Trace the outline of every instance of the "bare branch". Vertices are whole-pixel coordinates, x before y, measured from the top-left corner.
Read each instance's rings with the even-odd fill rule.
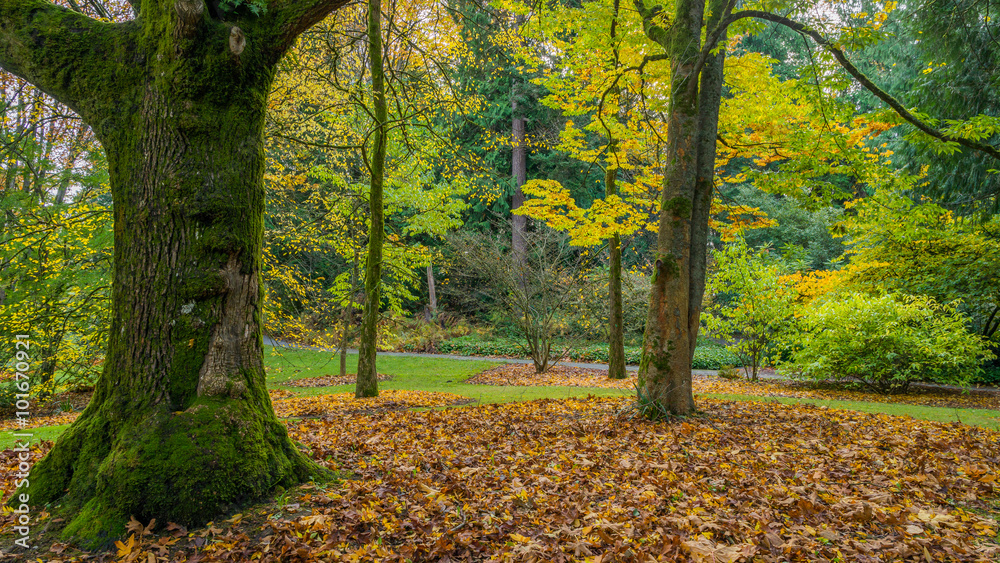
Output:
[[[782,16],[757,10],[744,10],[733,14],[724,22],[723,28],[740,19],[753,18],[769,21],[783,25],[810,38],[833,55],[841,66],[864,87],[892,108],[898,115],[924,133],[939,140],[956,144],[982,152],[1000,160],[1000,150],[991,145],[964,138],[951,136],[936,129],[914,115],[897,100],[868,79],[859,69],[848,60],[843,50],[810,27]]]

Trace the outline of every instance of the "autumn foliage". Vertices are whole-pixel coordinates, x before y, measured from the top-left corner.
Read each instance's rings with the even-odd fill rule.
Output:
[[[411,394],[365,401],[311,399],[308,419],[288,421],[289,432],[318,461],[340,472],[346,479],[327,487],[310,486],[287,493],[262,511],[244,511],[196,531],[161,523],[149,529],[137,521],[109,561],[275,562],[350,561],[858,561],[869,560],[992,561],[1000,554],[996,522],[986,515],[1000,493],[995,470],[1000,447],[1000,434],[973,427],[805,406],[701,400],[702,413],[682,422],[656,425],[629,417],[629,399],[549,400],[436,411],[398,410],[408,404],[438,404],[447,398]],[[69,561],[58,554],[67,548],[57,543],[47,561]],[[12,451],[6,451],[2,463],[15,463]]]

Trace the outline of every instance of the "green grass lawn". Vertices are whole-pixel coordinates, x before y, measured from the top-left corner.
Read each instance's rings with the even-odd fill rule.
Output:
[[[498,403],[548,398],[559,399],[592,395],[603,396],[631,396],[633,391],[580,387],[507,386],[470,385],[464,382],[470,377],[502,362],[487,360],[456,360],[439,358],[383,356],[378,357],[378,372],[392,376],[392,380],[378,383],[380,390],[416,390],[451,393],[467,397],[481,403]],[[1000,411],[980,409],[961,409],[900,404],[801,398],[781,398],[709,393],[704,396],[722,399],[752,401],[775,401],[787,404],[812,404],[841,409],[909,416],[918,419],[943,422],[959,422],[1000,431]],[[288,381],[302,378],[339,375],[339,359],[334,353],[266,346],[264,353],[268,387],[288,390],[300,396],[353,392],[354,385],[303,388],[281,385]],[[27,430],[34,434],[33,441],[57,438],[69,425],[61,425]],[[12,447],[14,440],[10,432],[2,432],[0,436],[0,449]],[[348,357],[348,371],[353,372],[358,361],[355,353]]]
[[[519,401],[547,398],[585,397],[589,395],[624,395],[620,390],[574,387],[489,386],[465,384],[465,380],[484,370],[501,364],[502,362],[487,360],[458,360],[435,358],[387,356],[378,356],[378,373],[392,376],[392,380],[379,383],[379,389],[415,390],[451,393],[468,397],[482,403],[493,403]],[[289,390],[301,396],[348,392],[353,392],[354,384],[336,386],[307,388],[283,386],[282,382],[302,378],[339,375],[339,358],[332,353],[297,349],[265,347],[265,365],[268,371],[267,378],[269,387]],[[353,373],[357,363],[357,354],[350,354],[348,358],[348,372]]]

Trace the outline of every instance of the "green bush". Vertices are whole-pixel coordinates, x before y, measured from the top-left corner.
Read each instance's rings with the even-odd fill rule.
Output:
[[[971,381],[976,384],[996,386],[1000,386],[1000,366],[996,365],[988,365],[990,366],[983,367],[978,375]]]
[[[797,338],[798,346],[789,362],[782,365],[782,371],[801,378],[851,381],[881,393],[902,392],[915,380],[967,386],[975,375],[982,360],[992,357],[981,337],[967,331],[965,317],[952,305],[942,305],[927,297],[886,294],[874,296],[862,293],[840,293],[807,307],[800,320],[802,331]]]
[[[471,333],[473,329],[463,320],[443,313],[429,323],[422,318],[414,318],[392,317],[388,320],[384,344],[386,348],[394,351],[417,352],[437,352],[441,343],[450,339],[467,335]]]
[[[468,335],[440,342],[437,346],[438,352],[448,354],[478,356],[524,356],[524,349],[516,342],[508,340],[483,340],[475,335]]]
[[[692,365],[692,369],[710,370],[717,370],[727,365],[733,366],[737,366],[741,365],[740,359],[736,354],[724,347],[716,345],[699,345],[695,350]]]
[[[760,368],[777,363],[781,353],[780,343],[793,327],[793,313],[797,293],[792,284],[784,279],[791,269],[782,258],[773,255],[767,250],[753,250],[741,238],[721,250],[711,252],[714,264],[706,286],[709,303],[703,314],[707,334],[728,341],[727,349],[740,359],[735,365],[743,366],[748,379],[757,381]]]

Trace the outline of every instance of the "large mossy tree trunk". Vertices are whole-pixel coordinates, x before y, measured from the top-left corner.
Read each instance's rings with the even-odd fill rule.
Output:
[[[210,14],[202,0],[143,0],[137,20],[118,24],[102,23],[41,0],[4,0],[0,5],[0,66],[23,77],[77,112],[94,130],[108,155],[114,210],[115,245],[110,340],[106,362],[90,404],[49,453],[32,468],[30,484],[19,489],[37,509],[52,502],[66,517],[64,535],[92,546],[106,544],[124,531],[128,518],[197,525],[237,505],[326,472],[299,452],[274,414],[267,391],[262,363],[260,270],[263,227],[263,130],[266,101],[277,63],[296,35],[345,2],[341,0],[275,0],[259,18],[244,8],[232,14]]]
[[[365,283],[366,300],[363,313],[355,394],[356,398],[378,396],[377,361],[377,333],[381,302],[380,296],[382,256],[384,228],[383,190],[387,144],[386,126],[388,122],[381,34],[381,0],[369,0],[367,26],[369,57],[372,82],[375,125],[372,156],[370,160],[370,195],[369,199],[370,221]]]
[[[692,235],[692,212],[696,190],[698,111],[697,89],[690,87],[691,81],[697,81],[695,69],[700,51],[700,39],[704,0],[678,0],[675,6],[675,19],[669,33],[659,28],[652,38],[663,46],[670,60],[671,70],[671,85],[664,181],[651,292],[651,300],[644,337],[639,374],[640,391],[654,408],[653,413],[686,414],[694,410],[691,377],[690,335],[688,326]],[[636,0],[645,20],[649,11]]]
[[[709,210],[712,196],[718,114],[721,93],[724,52],[709,56],[701,63],[701,37],[706,0],[677,0],[673,24],[668,30],[656,24],[659,7],[647,8],[641,0],[633,1],[643,19],[646,35],[664,48],[671,65],[671,93],[668,120],[666,165],[650,304],[639,371],[640,391],[653,416],[688,414],[694,410],[691,369],[697,338],[705,280]],[[727,6],[725,0],[712,0],[709,6],[709,30],[716,28]]]

